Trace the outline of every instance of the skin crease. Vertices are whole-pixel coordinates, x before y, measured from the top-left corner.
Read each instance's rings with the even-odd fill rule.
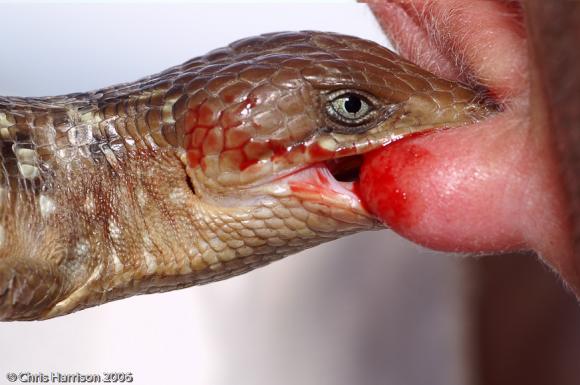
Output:
[[[405,1],[373,2],[371,6],[385,30],[393,39],[402,55],[435,73],[448,78],[485,86],[493,98],[501,103],[503,110],[494,117],[478,124],[409,138],[389,146],[367,157],[361,172],[361,192],[370,209],[381,214],[383,220],[397,232],[415,242],[437,250],[483,254],[493,254],[522,250],[532,250],[563,277],[564,281],[579,296],[580,282],[571,240],[571,231],[566,200],[555,154],[552,148],[544,98],[533,61],[529,61],[523,11],[516,2],[477,0],[468,2],[451,0],[439,1],[411,0]]]

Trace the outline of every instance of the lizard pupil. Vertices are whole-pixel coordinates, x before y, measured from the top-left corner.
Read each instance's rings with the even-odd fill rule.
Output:
[[[359,112],[362,106],[362,102],[360,98],[354,94],[350,94],[345,97],[344,106],[345,109],[348,113],[355,114]]]

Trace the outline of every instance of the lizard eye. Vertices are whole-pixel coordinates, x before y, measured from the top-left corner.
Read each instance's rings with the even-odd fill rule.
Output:
[[[360,132],[368,128],[368,123],[372,121],[377,115],[377,109],[375,105],[369,97],[357,91],[346,90],[340,90],[327,95],[326,109],[326,113],[332,122],[332,127],[330,127],[333,131],[345,133],[353,133]]]

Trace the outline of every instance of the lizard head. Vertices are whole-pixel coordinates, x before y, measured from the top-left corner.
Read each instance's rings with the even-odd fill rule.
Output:
[[[181,114],[178,124],[185,133],[183,159],[197,196],[207,204],[233,211],[240,207],[245,211],[266,218],[278,216],[293,227],[305,227],[313,236],[322,234],[329,238],[341,233],[369,228],[378,225],[373,216],[365,210],[356,192],[358,173],[363,154],[412,133],[473,122],[490,112],[482,95],[461,84],[441,79],[423,70],[376,43],[349,36],[311,32],[269,34],[242,40],[188,63],[196,74],[187,88],[192,90],[186,105],[179,107]],[[195,72],[202,63],[203,69]]]

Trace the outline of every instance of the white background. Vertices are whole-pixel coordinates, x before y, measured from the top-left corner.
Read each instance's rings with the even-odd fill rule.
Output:
[[[243,276],[215,284],[172,292],[131,298],[48,321],[0,324],[0,384],[6,383],[5,372],[31,372],[96,373],[118,371],[134,373],[135,384],[314,384],[318,385],[365,384],[463,384],[467,383],[465,361],[467,354],[461,320],[467,308],[462,287],[460,266],[449,257],[429,253],[385,231],[353,236],[304,252]],[[131,4],[0,5],[0,95],[41,96],[88,90],[135,79],[166,68],[242,37],[273,31],[311,29],[348,33],[386,44],[386,40],[366,5],[344,2],[344,4],[255,4],[251,5]]]

